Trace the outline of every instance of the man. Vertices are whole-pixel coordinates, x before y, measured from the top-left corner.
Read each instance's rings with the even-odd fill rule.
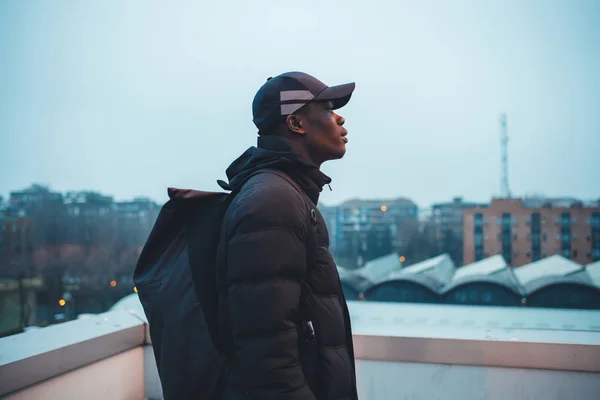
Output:
[[[253,101],[253,120],[259,131],[258,146],[250,148],[227,169],[230,188],[244,183],[225,215],[218,262],[219,312],[219,334],[230,357],[223,399],[266,399],[289,400],[321,399],[352,400],[357,399],[353,346],[349,315],[334,261],[328,249],[328,232],[324,221],[316,206],[322,187],[332,181],[318,169],[325,161],[343,158],[346,150],[347,136],[343,118],[334,111],[348,103],[354,89],[354,83],[329,87],[310,75],[293,71],[270,79],[260,88]]]

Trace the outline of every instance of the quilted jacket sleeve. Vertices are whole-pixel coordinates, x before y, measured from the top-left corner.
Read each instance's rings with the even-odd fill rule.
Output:
[[[234,201],[228,228],[230,233],[227,249],[227,277],[230,320],[235,350],[235,354],[229,381],[232,387],[251,398],[270,399],[315,399],[308,387],[299,361],[298,348],[297,316],[301,290],[301,282],[306,270],[306,249],[305,244],[308,216],[308,210],[302,197],[290,184],[279,178],[270,178],[267,182],[251,180]]]

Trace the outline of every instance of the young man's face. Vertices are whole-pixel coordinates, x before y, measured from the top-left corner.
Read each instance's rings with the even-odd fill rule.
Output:
[[[346,151],[347,136],[347,131],[343,126],[345,119],[333,111],[333,103],[329,102],[320,102],[308,103],[298,116],[300,120],[308,142],[309,149],[314,160],[318,165],[329,160],[339,159],[343,157]]]

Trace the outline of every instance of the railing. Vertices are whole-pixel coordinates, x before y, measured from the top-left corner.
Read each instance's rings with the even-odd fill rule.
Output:
[[[593,399],[600,391],[600,312],[564,310],[380,303],[368,302],[350,302],[350,310],[353,324],[359,394],[361,399],[510,399]],[[122,308],[106,313],[0,339],[0,397],[8,399],[141,399],[160,398],[160,388],[145,319],[134,300],[119,304]]]

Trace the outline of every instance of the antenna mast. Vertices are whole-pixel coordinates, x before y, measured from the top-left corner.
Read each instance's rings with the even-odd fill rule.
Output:
[[[510,198],[511,194],[509,186],[508,171],[508,144],[507,121],[506,114],[502,113],[499,120],[500,124],[501,132],[501,193],[502,197],[506,198]]]

